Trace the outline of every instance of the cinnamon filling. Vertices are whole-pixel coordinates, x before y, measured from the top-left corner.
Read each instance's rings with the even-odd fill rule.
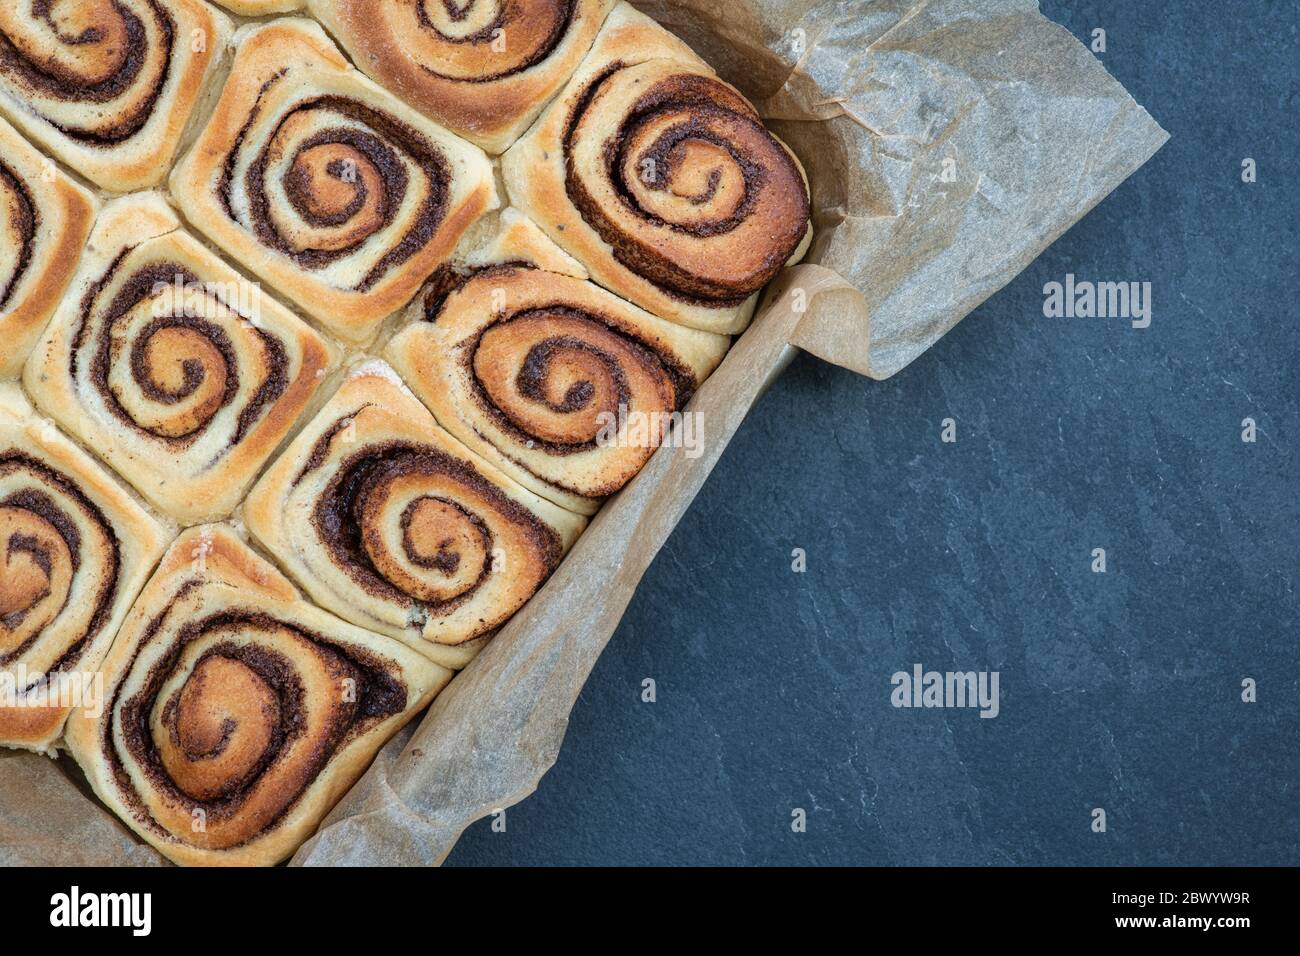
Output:
[[[445,614],[472,598],[492,574],[495,539],[486,522],[463,503],[429,488],[464,487],[473,501],[488,503],[497,517],[515,526],[528,544],[529,554],[511,555],[510,560],[536,562],[542,579],[560,562],[562,546],[555,532],[485,479],[470,464],[432,447],[393,441],[366,447],[343,461],[318,500],[312,516],[315,530],[339,567],[368,594],[405,605],[417,604],[425,613]],[[400,536],[400,552],[386,529],[393,508],[401,508],[395,520]],[[348,419],[339,419],[326,435],[336,434]],[[417,574],[407,566],[435,574]]]
[[[616,129],[599,143],[597,169],[584,167],[574,157],[582,136],[606,135],[605,98],[627,95],[625,90],[612,92],[626,66],[616,61],[593,80],[577,100],[568,119],[563,141],[566,192],[581,216],[611,248],[616,261],[670,295],[689,303],[719,307],[739,305],[769,282],[793,254],[806,233],[809,216],[808,191],[792,159],[733,90],[709,77],[685,72],[658,79],[613,120]],[[738,256],[733,263],[691,251],[691,241],[734,234]]]
[[[312,784],[342,745],[375,724],[404,710],[409,692],[390,663],[260,611],[227,610],[202,618],[172,621],[177,605],[203,584],[196,578],[183,584],[150,623],[139,648],[166,640],[169,648],[144,676],[138,690],[123,698],[124,680],[112,693],[101,745],[124,802],[141,824],[160,834],[193,845],[224,850],[242,845],[274,828]],[[166,823],[156,819],[132,781],[115,744],[114,727],[120,728],[126,753],[164,800]],[[204,820],[203,828],[178,827],[178,821]],[[135,674],[139,651],[127,667],[127,675]]]
[[[119,540],[104,513],[80,491],[73,479],[21,451],[12,449],[0,453],[0,481],[19,475],[29,476],[33,487],[20,488],[0,498],[0,508],[31,515],[38,524],[52,530],[60,544],[58,556],[40,536],[20,531],[4,541],[1,556],[8,570],[0,583],[0,630],[14,632],[23,625],[32,609],[50,596],[51,586],[62,573],[66,578],[61,606],[52,609],[52,619],[66,610],[69,583],[83,569],[85,539],[74,518],[67,514],[57,497],[79,511],[84,519],[95,527],[97,540],[104,543],[108,553],[95,558],[103,564],[100,578],[85,598],[93,608],[86,628],[70,642],[48,673],[70,669],[105,627],[116,595],[121,562]],[[41,636],[39,629],[14,647],[0,648],[0,665],[8,665],[29,650]],[[26,574],[17,569],[20,558],[29,565]],[[66,572],[55,564],[66,560]]]
[[[416,16],[419,27],[427,32],[433,45],[429,53],[434,54],[440,68],[436,69],[427,62],[421,63],[421,69],[431,76],[445,80],[469,83],[486,83],[503,79],[525,71],[549,57],[564,38],[573,21],[576,9],[575,0],[502,0],[494,18],[466,34],[453,34],[439,28],[422,0],[416,3]],[[438,0],[450,23],[464,23],[481,0],[469,0],[461,6],[453,0]],[[503,56],[509,56],[508,66],[497,70],[485,70],[484,64],[500,62]],[[503,51],[492,50],[491,46],[500,37],[509,37],[509,43]],[[450,72],[448,66],[458,67]]]
[[[354,287],[359,293],[371,290],[391,271],[427,246],[446,216],[452,176],[441,150],[418,131],[382,110],[339,96],[327,95],[299,102],[279,120],[249,166],[242,185],[248,200],[250,221],[247,225],[262,244],[288,256],[305,269],[318,269],[354,251],[393,222],[411,186],[406,158],[420,170],[422,197],[411,226],[393,247],[382,255]],[[339,236],[300,245],[276,223],[266,185],[274,144],[285,138],[286,129],[308,120],[312,111],[328,112],[364,125],[366,130],[339,125],[318,131],[297,145],[283,184],[293,210],[309,227],[340,229]],[[225,209],[234,217],[231,199],[234,166],[261,103],[261,95],[227,158],[219,189]],[[279,74],[263,85],[262,96],[279,78]]]
[[[0,197],[8,197],[8,240],[15,244],[12,254],[13,262],[7,276],[0,275],[0,315],[8,307],[26,272],[31,266],[39,217],[31,195],[24,181],[0,160]]]
[[[668,355],[656,352],[648,343],[630,336],[612,320],[584,309],[559,304],[507,314],[484,328],[463,350],[473,397],[478,407],[519,444],[561,457],[596,448],[603,415],[615,415],[640,403],[665,413],[682,408],[695,389],[694,375]],[[502,371],[503,367],[514,369],[513,377]]]
[[[238,445],[289,386],[289,360],[285,344],[267,330],[251,326],[245,331],[260,344],[260,360],[256,372],[242,359],[230,332],[220,323],[200,315],[190,315],[184,305],[173,302],[168,314],[155,315],[137,331],[128,352],[131,382],[142,396],[164,408],[178,406],[174,415],[139,420],[109,379],[122,346],[114,331],[141,307],[158,311],[158,291],[178,288],[187,291],[201,288],[216,312],[251,322],[215,288],[178,263],[152,262],[127,277],[107,304],[101,301],[132,249],[125,249],[88,291],[81,304],[81,320],[71,348],[70,373],[74,380],[79,378],[79,356],[84,348],[91,347],[90,380],[114,417],[138,431],[178,448],[194,443],[212,423],[218,412],[230,405],[240,392],[241,375],[261,374],[255,390],[240,410],[225,449]]]
[[[33,100],[44,98],[61,102],[109,104],[131,94],[139,83],[148,85],[122,113],[111,112],[99,125],[73,127],[48,121],[67,137],[91,145],[108,148],[137,134],[150,119],[168,79],[176,38],[176,25],[172,16],[158,0],[147,0],[151,21],[160,38],[160,47],[152,59],[159,64],[150,71],[149,30],[141,19],[123,4],[112,3],[113,20],[85,26],[77,33],[65,33],[53,17],[54,0],[32,0],[31,16],[42,23],[57,44],[74,48],[96,48],[92,53],[61,57],[58,50],[43,56],[39,54],[39,39],[9,36],[0,30],[0,74],[28,92]]]

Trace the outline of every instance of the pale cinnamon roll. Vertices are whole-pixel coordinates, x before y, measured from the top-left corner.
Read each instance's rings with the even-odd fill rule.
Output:
[[[103,665],[106,699],[101,715],[73,712],[66,729],[66,742],[99,797],[138,834],[175,863],[209,865],[271,865],[289,856],[365,769],[381,745],[448,683],[452,673],[394,640],[356,628],[304,602],[289,582],[225,526],[192,528],[177,539],[136,601]]]
[[[7,123],[0,119],[0,379],[16,376],[72,277],[98,207],[94,197],[23,140]]]
[[[200,0],[11,0],[0,6],[0,111],[41,147],[105,189],[121,192],[157,185],[165,175],[191,115],[228,49],[230,21]]]
[[[764,128],[754,108],[673,36],[623,2],[609,16],[591,50],[568,85],[533,127],[503,157],[503,173],[511,200],[589,270],[594,281],[661,317],[699,329],[732,334],[746,327],[760,291],[782,267],[801,258],[810,241],[809,194],[802,168],[789,149]]]
[[[497,204],[490,163],[481,151],[449,134],[354,70],[315,23],[293,18],[245,28],[237,37],[239,50],[232,73],[209,124],[170,178],[173,195],[190,221],[227,252],[340,337],[353,344],[369,340],[384,318],[402,308],[453,248],[462,233],[480,215]]]
[[[590,47],[614,0],[309,0],[309,9],[328,28],[366,73],[432,118],[492,153],[501,153],[529,126],[569,77]]]
[[[245,505],[244,518],[249,528],[317,603],[354,623],[403,640],[440,663],[459,668],[467,664],[487,637],[516,611],[547,578],[584,527],[586,520],[537,497],[473,454],[436,425],[431,415],[383,363],[372,362],[353,372],[326,406],[260,480]]]
[[[325,340],[184,231],[158,194],[140,194],[109,203],[101,214],[71,290],[24,368],[24,384],[39,405],[116,469],[149,500],[186,525],[226,515],[236,506],[254,477],[306,407],[335,355]]]
[[[165,546],[168,530],[120,487],[98,464],[35,414],[15,384],[0,384],[0,745],[48,751],[62,731],[68,713],[77,708],[95,709],[102,701],[102,683],[96,680],[97,669],[130,605]]]
[[[495,264],[481,253],[468,255],[466,267],[431,284],[422,301],[422,316],[391,340],[385,355],[443,427],[530,490],[575,512],[589,514],[635,475],[663,440],[674,418],[701,382],[716,368],[730,345],[727,337],[674,325],[656,317],[587,281],[534,265],[547,257],[536,246],[524,251],[517,240],[500,239],[487,243]],[[519,230],[518,223],[506,223],[506,231]]]

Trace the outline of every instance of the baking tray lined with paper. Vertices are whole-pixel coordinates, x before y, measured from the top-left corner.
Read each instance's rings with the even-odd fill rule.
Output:
[[[295,863],[439,863],[469,822],[527,796],[556,757],[573,702],[644,572],[762,391],[798,348],[876,379],[896,374],[1021,269],[1158,149],[1165,134],[1077,41],[1042,17],[1032,2],[862,3],[845,12],[833,4],[647,4],[642,8],[684,39],[753,101],[808,169],[815,236],[805,263],[786,270],[770,287],[753,323],[694,397],[688,410],[708,425],[699,456],[663,447],[625,489],[606,504],[544,587],[436,700],[421,722],[394,738],[295,859]],[[39,775],[50,786],[50,765],[39,757],[7,756],[0,827],[29,826],[26,838],[0,841],[16,860],[127,862],[145,852],[108,817],[87,819],[79,794],[52,803],[78,809],[75,825],[95,847],[72,861],[64,839],[72,822],[58,813],[35,820],[21,793]]]

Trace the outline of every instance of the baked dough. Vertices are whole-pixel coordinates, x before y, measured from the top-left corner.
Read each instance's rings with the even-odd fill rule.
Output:
[[[304,0],[214,0],[220,5],[237,14],[253,17],[296,11],[302,7]]]
[[[160,196],[152,193],[120,198],[104,207],[70,292],[33,353],[23,375],[27,391],[47,413],[108,462],[153,503],[185,525],[228,515],[307,405],[336,354],[324,339],[189,235]]]
[[[300,18],[244,27],[237,36],[238,54],[217,108],[192,150],[179,162],[170,179],[172,193],[188,220],[229,254],[339,337],[352,344],[368,342],[383,319],[402,308],[454,247],[466,228],[497,203],[491,165],[482,151],[446,132],[354,70],[317,24]]]
[[[105,707],[98,717],[75,711],[66,728],[66,743],[99,797],[141,837],[176,863],[209,865],[270,865],[289,857],[366,768],[379,748],[448,682],[453,674],[394,640],[354,627],[302,601],[290,583],[225,526],[211,525],[185,531],[169,549],[130,612],[104,664]]]
[[[32,141],[106,190],[123,192],[155,186],[163,180],[192,114],[227,54],[232,25],[226,17],[200,0],[82,0],[76,3],[11,2],[0,4],[0,111]]]
[[[663,318],[702,330],[736,334],[748,324],[762,287],[784,266],[800,260],[810,241],[809,193],[802,167],[788,148],[764,128],[754,108],[674,36],[624,2],[607,19],[590,52],[564,90],[528,132],[502,156],[502,171],[511,202],[538,223],[556,243],[584,264],[595,282]]]
[[[476,456],[441,429],[386,364],[373,361],[353,370],[335,395],[260,480],[245,505],[244,519],[249,529],[318,604],[356,624],[401,639],[446,666],[464,667],[491,633],[525,603],[556,566],[586,524],[584,519],[537,497]]]
[[[309,9],[341,43],[362,70],[425,114],[494,155],[503,151],[527,128],[568,79],[587,52],[615,0],[466,0],[462,4],[443,0],[308,0]]]
[[[98,201],[18,135],[11,126],[0,119],[0,379],[15,377],[70,281],[94,219]]]
[[[504,217],[502,232],[465,256],[466,266],[432,283],[421,301],[422,314],[390,342],[385,355],[443,427],[530,490],[577,513],[590,514],[640,470],[664,437],[671,422],[682,428],[679,412],[699,384],[717,367],[729,347],[728,337],[678,326],[652,315],[589,282],[535,265],[558,257],[547,253],[548,240],[514,217]]]
[[[74,706],[94,708],[100,700],[94,676],[135,596],[166,545],[171,530],[151,516],[94,461],[35,413],[15,384],[0,384],[0,745],[49,751]]]

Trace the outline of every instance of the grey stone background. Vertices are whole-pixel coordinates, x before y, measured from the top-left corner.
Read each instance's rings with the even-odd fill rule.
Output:
[[[504,834],[478,822],[453,852],[449,864],[1298,864],[1298,504],[1297,110],[1299,5],[1291,0],[1042,0],[1043,11],[1082,39],[1106,29],[1105,65],[1173,136],[1157,156],[1015,280],[895,380],[875,384],[803,355],[758,405],[649,573],[579,701],[558,763],[533,797],[509,811]],[[920,662],[929,670],[999,670],[1002,714],[984,721],[972,710],[899,710],[890,705],[890,675]],[[1146,330],[1122,320],[1043,318],[1043,285],[1071,273],[1096,281],[1151,281],[1154,319]],[[958,443],[939,442],[944,417],[957,420]],[[1242,678],[1258,681],[1258,703],[1241,702]],[[1108,573],[1091,573],[1091,550],[1106,549]],[[1242,184],[1242,158],[1257,160],[1258,182]],[[791,809],[807,810],[807,833],[791,832]],[[1092,808],[1107,810],[1107,833],[1091,832]],[[1242,418],[1258,421],[1258,441],[1241,442]],[[658,703],[640,702],[641,681],[656,680]],[[794,547],[807,550],[807,573],[791,572]]]

